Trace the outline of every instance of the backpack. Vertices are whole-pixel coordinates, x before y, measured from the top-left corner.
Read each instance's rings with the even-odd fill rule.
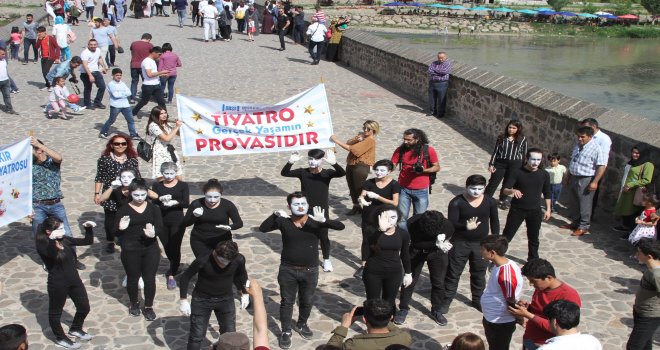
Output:
[[[49,35],[48,37],[47,35],[48,41],[48,47],[49,55],[48,59],[55,61],[57,61],[60,57],[60,48],[54,35]]]
[[[424,143],[421,154],[418,157],[416,164],[424,164],[424,163],[428,166],[432,165],[431,164],[429,153],[429,146]],[[437,177],[437,172],[429,174],[430,185],[429,186],[429,194],[433,193],[432,192],[432,186],[435,182]],[[400,169],[402,168],[402,164],[404,151],[400,146],[399,148],[399,159],[398,164]]]

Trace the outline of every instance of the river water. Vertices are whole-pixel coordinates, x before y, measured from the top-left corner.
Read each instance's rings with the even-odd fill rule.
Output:
[[[490,71],[521,80],[562,93],[566,95],[660,122],[660,39],[581,38],[492,36],[449,35],[384,33],[376,32],[372,34],[418,48],[435,52],[446,51],[450,58]]]

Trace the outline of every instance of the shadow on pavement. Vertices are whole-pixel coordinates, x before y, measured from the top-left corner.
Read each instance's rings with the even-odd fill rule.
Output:
[[[48,318],[48,307],[49,299],[47,294],[34,289],[21,292],[20,299],[22,304],[25,309],[34,314],[43,334],[49,339],[54,341],[55,340],[53,332],[46,333],[46,331],[50,329]],[[63,311],[61,321],[65,321],[68,325],[72,322],[73,318],[67,311]]]

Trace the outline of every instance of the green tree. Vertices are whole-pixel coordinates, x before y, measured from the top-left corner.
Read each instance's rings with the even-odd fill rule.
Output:
[[[571,2],[569,1],[571,0],[547,0],[548,5],[552,7],[554,11],[561,11],[561,9]]]
[[[660,14],[660,0],[641,0],[641,4],[652,16],[652,22],[654,25],[656,21],[656,17]]]
[[[584,13],[588,13],[593,14],[593,13],[598,11],[598,8],[590,2],[586,4],[586,5],[582,7],[581,11]]]
[[[632,2],[629,0],[625,0],[621,1],[617,1],[615,5],[614,12],[615,15],[623,15],[628,14],[632,12]]]

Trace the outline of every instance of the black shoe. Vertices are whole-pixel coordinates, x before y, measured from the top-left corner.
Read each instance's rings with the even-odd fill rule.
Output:
[[[138,303],[134,304],[130,304],[129,309],[129,314],[132,316],[136,317],[140,315],[140,308]]]
[[[96,103],[95,106],[95,108],[104,109],[106,109],[106,106],[101,103]]]
[[[290,348],[292,343],[291,336],[291,332],[283,332],[279,338],[278,340],[278,344],[280,348],[284,349],[288,349]]]
[[[86,110],[95,110],[95,107],[92,105],[85,105]]]
[[[401,310],[396,311],[393,321],[396,325],[401,325],[406,322],[405,321],[409,310],[403,309],[399,309]]]
[[[152,307],[145,307],[143,310],[143,314],[146,320],[148,321],[152,321],[156,319],[157,317]]]
[[[84,270],[86,269],[86,265],[79,261],[77,261],[75,266],[76,266],[77,271],[78,270]]]
[[[360,266],[352,276],[359,280],[362,280],[363,278],[364,267],[362,266],[361,267]]]
[[[438,311],[432,311],[431,313],[431,317],[438,325],[442,326],[446,326],[448,323],[447,319],[445,318],[443,314]]]
[[[613,227],[613,230],[621,232],[624,232],[629,233],[631,230],[621,225],[619,226]]]
[[[293,330],[300,334],[302,338],[308,340],[312,339],[313,335],[313,333],[306,324],[301,325],[303,326],[294,325]]]
[[[350,211],[345,214],[348,216],[350,216],[358,214],[360,211],[359,207],[355,206],[350,210]]]
[[[107,243],[106,250],[106,252],[111,254],[115,252],[115,243],[113,242],[109,242],[111,243]]]

